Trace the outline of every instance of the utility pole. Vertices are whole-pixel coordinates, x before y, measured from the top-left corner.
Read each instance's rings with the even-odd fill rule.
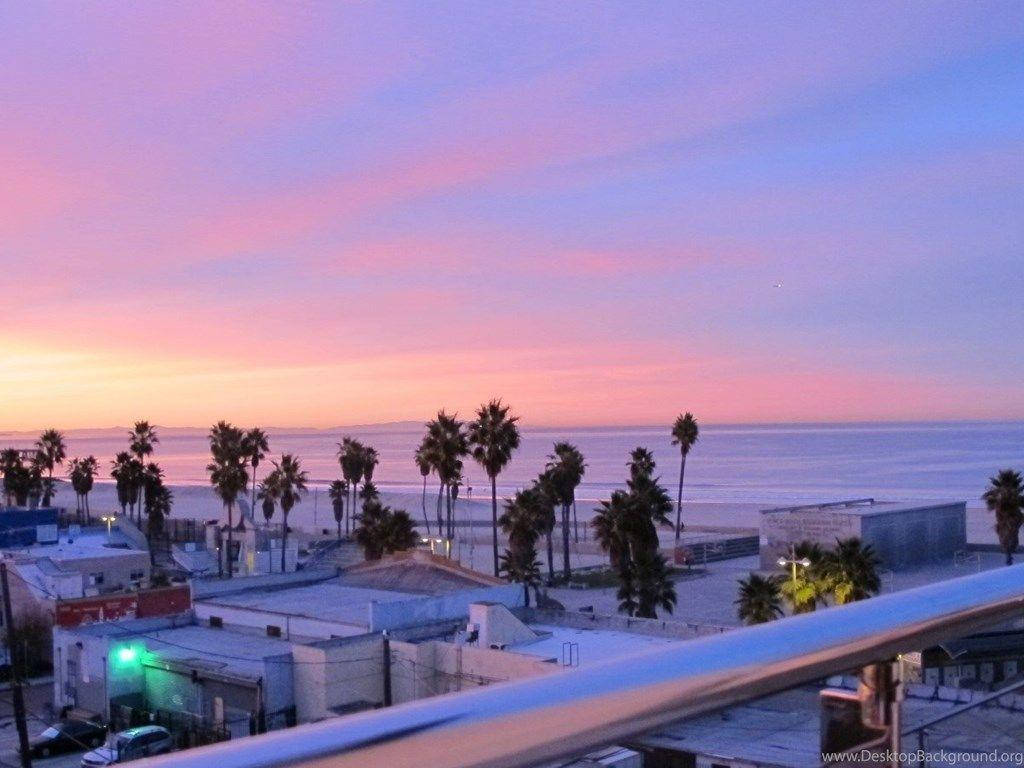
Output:
[[[383,685],[384,707],[392,706],[391,662],[390,642],[387,630],[383,630]]]
[[[14,637],[12,611],[8,584],[7,567],[6,562],[0,562],[0,585],[3,591],[3,601],[4,621],[6,625],[6,636],[8,651],[8,660],[11,672],[12,696],[14,712],[19,741],[20,761],[22,768],[31,768],[31,756],[27,730],[26,715],[21,678],[21,668],[17,644]]]

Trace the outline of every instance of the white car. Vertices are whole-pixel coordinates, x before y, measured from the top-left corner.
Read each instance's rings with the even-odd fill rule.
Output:
[[[106,745],[85,754],[81,760],[81,768],[99,768],[149,756],[163,754],[173,750],[173,739],[169,731],[161,726],[150,725],[128,729],[113,736]]]

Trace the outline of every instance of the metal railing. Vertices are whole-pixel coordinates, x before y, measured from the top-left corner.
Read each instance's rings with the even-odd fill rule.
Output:
[[[585,753],[676,721],[762,696],[976,631],[998,621],[1024,615],[1024,565],[1016,565],[691,641],[579,669],[442,696],[140,762],[140,767],[216,768],[274,768],[281,766],[352,768],[368,766],[456,768],[525,766]]]

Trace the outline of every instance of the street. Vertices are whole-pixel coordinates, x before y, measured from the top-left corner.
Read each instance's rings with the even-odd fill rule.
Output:
[[[31,740],[52,723],[48,714],[53,695],[53,683],[49,681],[41,682],[24,687],[29,739]],[[18,737],[14,719],[10,688],[5,688],[0,691],[0,767],[5,768],[20,766],[18,751]],[[78,768],[83,751],[42,760],[33,760],[33,766],[40,768]]]

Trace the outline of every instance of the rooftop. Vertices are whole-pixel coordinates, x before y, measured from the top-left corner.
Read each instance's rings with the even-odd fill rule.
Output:
[[[198,667],[253,678],[262,674],[264,660],[273,657],[287,656],[290,663],[292,643],[284,640],[227,629],[216,629],[194,623],[194,617],[176,617],[147,618],[89,624],[61,631],[80,636],[105,637],[114,642],[141,641],[149,652],[157,653],[161,659],[194,663]]]
[[[291,663],[291,643],[275,638],[196,625],[192,625],[147,632],[142,635],[147,651],[158,654],[160,659],[188,662],[204,669],[225,672],[253,679],[263,676],[266,659],[276,659]]]
[[[539,640],[506,646],[505,650],[575,666],[585,666],[646,651],[656,647],[683,643],[683,640],[605,629],[587,629],[532,623],[528,627],[543,636]]]
[[[405,600],[422,596],[411,593],[347,586],[335,580],[299,586],[274,589],[258,589],[205,598],[200,601],[204,603],[249,608],[257,610],[343,623],[365,627],[368,622],[369,605],[371,601],[390,602]]]
[[[761,515],[781,513],[829,513],[846,515],[865,516],[881,515],[922,510],[927,510],[956,505],[966,507],[966,501],[888,501],[866,498],[797,506],[773,508],[761,510]]]
[[[506,582],[464,567],[450,559],[421,550],[413,550],[387,556],[379,560],[365,562],[346,568],[342,573],[339,580],[342,585],[388,590],[415,594],[438,595],[461,590],[502,585]]]
[[[103,557],[114,557],[137,556],[146,552],[135,548],[116,529],[108,535],[106,531],[84,531],[70,539],[65,532],[56,543],[44,544],[34,544],[30,546],[6,549],[5,552],[19,559],[33,559],[48,558],[54,562]]]

